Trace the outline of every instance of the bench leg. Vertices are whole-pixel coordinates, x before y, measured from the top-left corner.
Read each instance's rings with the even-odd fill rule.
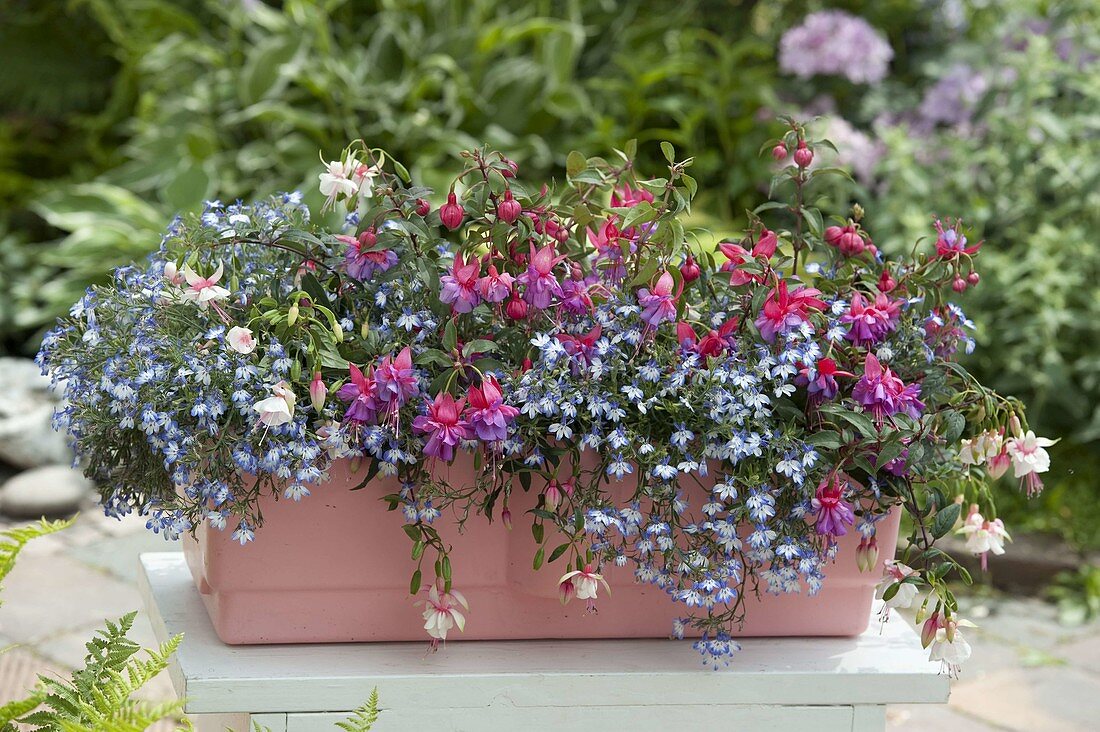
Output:
[[[882,705],[855,705],[853,709],[853,715],[852,732],[885,732],[886,726],[886,707]]]

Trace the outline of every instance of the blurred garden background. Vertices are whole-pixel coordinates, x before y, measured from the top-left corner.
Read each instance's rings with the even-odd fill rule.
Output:
[[[112,267],[146,256],[176,212],[201,208],[204,199],[246,200],[275,191],[301,189],[316,212],[318,151],[334,158],[350,138],[388,149],[429,185],[458,151],[484,142],[508,152],[531,175],[563,173],[569,150],[601,155],[635,137],[642,160],[659,169],[661,139],[695,157],[698,223],[722,234],[745,226],[745,211],[764,199],[772,160],[760,147],[779,133],[778,114],[818,118],[819,130],[837,145],[836,164],[852,172],[826,195],[865,207],[865,226],[886,253],[909,249],[932,233],[933,217],[963,216],[972,241],[986,240],[978,264],[982,280],[958,298],[976,326],[977,349],[965,359],[983,382],[1025,401],[1035,431],[1058,439],[1043,495],[1030,503],[1021,495],[998,507],[1014,538],[1033,537],[1070,572],[1042,576],[1032,589],[1060,602],[1064,620],[1100,614],[1100,569],[1079,557],[1100,553],[1100,47],[1100,5],[1093,0],[856,0],[836,2],[723,0],[208,0],[4,0],[0,5],[0,348],[9,385],[15,360],[33,356],[44,331],[90,284],[106,280]],[[11,399],[0,411],[0,440],[26,429],[2,425],[27,408]]]

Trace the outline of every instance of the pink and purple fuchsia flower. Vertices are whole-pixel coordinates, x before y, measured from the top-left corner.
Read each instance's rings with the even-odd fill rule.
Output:
[[[417,416],[413,422],[413,429],[429,438],[423,448],[424,455],[447,461],[453,460],[455,453],[455,447],[463,440],[470,438],[470,424],[460,416],[464,408],[465,400],[456,400],[450,394],[441,393],[432,401],[427,403],[427,414]]]
[[[385,272],[398,263],[397,254],[392,249],[380,248],[376,249],[377,236],[374,231],[368,229],[355,238],[339,234],[336,238],[348,245],[345,254],[345,268],[349,276],[360,281],[369,280],[377,273]]]
[[[476,386],[471,387],[468,394],[468,406],[465,414],[467,422],[479,440],[486,442],[507,440],[509,427],[519,414],[519,410],[504,403],[500,385],[496,378],[490,375],[483,380],[480,387]]]
[[[812,507],[816,514],[815,530],[818,534],[832,538],[845,535],[848,527],[854,523],[854,513],[851,504],[846,501],[844,495],[848,488],[848,482],[835,473],[826,479],[818,486],[815,497],[811,501]]]
[[[676,302],[680,293],[673,295],[674,277],[666,271],[661,274],[652,290],[641,288],[638,295],[638,302],[644,309],[641,316],[643,321],[651,327],[655,328],[664,322],[674,321],[676,316]]]
[[[845,338],[857,346],[866,347],[874,345],[884,340],[897,326],[901,305],[900,301],[892,300],[885,294],[879,293],[872,302],[867,302],[858,290],[853,296],[849,311],[842,316],[841,320],[850,326]]]
[[[888,368],[883,366],[873,354],[868,353],[865,360],[864,373],[854,387],[852,395],[854,399],[873,415],[875,422],[880,426],[896,414],[903,413],[914,419],[918,419],[926,406],[920,401],[920,387],[917,383],[907,385]]]
[[[479,284],[480,267],[476,257],[467,263],[461,255],[456,255],[450,274],[444,275],[439,279],[442,286],[440,293],[440,301],[452,305],[454,312],[459,313],[469,313],[480,303]],[[499,293],[500,279],[498,275],[496,282],[489,282],[485,288],[495,295]]]

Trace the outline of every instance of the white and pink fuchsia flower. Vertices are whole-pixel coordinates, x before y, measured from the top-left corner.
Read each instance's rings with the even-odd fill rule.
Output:
[[[567,603],[574,597],[581,600],[587,600],[588,611],[594,611],[599,586],[601,583],[610,595],[610,587],[602,575],[594,571],[591,565],[586,565],[583,570],[575,570],[567,573],[560,578],[558,585],[560,599],[563,605]]]
[[[1043,485],[1038,475],[1049,470],[1050,466],[1050,458],[1045,448],[1054,445],[1055,441],[1045,438],[1036,436],[1033,431],[1029,430],[1024,434],[1013,437],[1006,442],[1006,450],[1011,459],[1015,477],[1021,479],[1021,484],[1026,487],[1029,496],[1037,495],[1042,490]]]
[[[981,557],[981,563],[983,571],[987,569],[988,554],[1002,555],[1005,551],[1004,546],[1005,540],[1012,540],[1000,519],[986,520],[980,512],[978,505],[972,505],[964,524],[957,532],[966,536],[966,546],[967,550]]]
[[[903,563],[892,560],[886,563],[883,579],[876,585],[876,598],[883,601],[881,616],[883,620],[888,619],[890,610],[909,608],[920,592],[917,584],[904,580],[916,576],[917,572]],[[896,586],[895,590],[890,589]]]
[[[238,353],[246,355],[252,353],[256,347],[256,342],[254,338],[253,333],[250,329],[239,326],[233,326],[228,332],[226,336],[226,342],[229,348]]]
[[[449,592],[441,590],[437,585],[433,584],[428,590],[428,598],[422,603],[426,606],[423,612],[424,628],[432,639],[431,644],[433,650],[437,647],[440,641],[445,641],[450,630],[457,626],[460,632],[464,632],[465,618],[462,610],[469,611],[468,602],[462,593],[453,589]]]
[[[197,274],[189,265],[185,265],[180,271],[189,286],[182,292],[182,298],[186,301],[195,302],[199,307],[204,309],[209,305],[228,298],[230,294],[229,290],[217,284],[221,279],[223,272],[223,264],[219,262],[215,271],[210,277],[203,277]]]
[[[292,387],[285,380],[279,382],[272,387],[272,396],[257,402],[253,408],[259,415],[259,422],[266,427],[273,427],[290,422],[293,418],[296,399]]]

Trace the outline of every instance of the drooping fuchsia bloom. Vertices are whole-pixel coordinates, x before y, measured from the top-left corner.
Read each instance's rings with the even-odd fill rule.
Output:
[[[321,412],[324,406],[327,397],[328,389],[321,377],[320,371],[315,371],[309,387],[309,392],[312,405],[317,412]]]
[[[463,207],[458,201],[455,193],[451,190],[448,194],[447,202],[440,208],[440,219],[442,224],[450,230],[454,230],[461,226],[465,213]]]
[[[469,389],[466,419],[478,438],[484,442],[506,440],[508,433],[508,427],[519,413],[519,410],[504,403],[501,389],[498,381],[492,376],[486,376],[480,387],[474,386]]]
[[[717,356],[732,348],[735,342],[735,335],[740,321],[736,317],[725,322],[717,329],[712,329],[703,337],[699,338],[690,324],[683,322],[677,323],[677,337],[681,347],[693,351],[704,358]]]
[[[935,227],[938,235],[935,246],[937,254],[940,258],[949,260],[957,258],[962,255],[973,255],[981,248],[982,242],[968,247],[967,237],[960,232],[961,221],[957,221],[949,228],[945,229],[941,220],[936,220]]]
[[[562,299],[561,306],[567,312],[574,315],[584,315],[590,313],[593,307],[593,293],[597,293],[605,289],[600,286],[597,275],[593,274],[584,275],[580,268],[575,265],[570,277],[561,282]]]
[[[652,203],[655,199],[652,193],[642,188],[634,189],[627,185],[613,189],[611,197],[611,206],[616,208],[621,207],[632,207],[642,202]]]
[[[864,373],[853,389],[853,398],[872,414],[876,423],[880,424],[893,415],[899,413],[904,413],[917,420],[925,406],[919,399],[920,391],[919,383],[907,385],[888,368],[883,367],[874,354],[868,353],[866,357]]]
[[[623,260],[623,252],[622,248],[623,236],[616,224],[614,218],[608,218],[600,227],[598,231],[591,228],[587,229],[588,239],[597,252],[595,261],[605,280],[614,283],[620,282],[625,278],[627,273]],[[628,247],[630,254],[636,250],[636,245],[632,240]],[[601,265],[604,261],[608,264]]]
[[[466,400],[455,400],[449,393],[439,393],[433,401],[427,403],[427,414],[414,417],[413,426],[415,431],[429,436],[423,451],[425,455],[448,461],[453,460],[455,447],[461,440],[470,438],[469,424],[460,417]]]
[[[364,231],[356,238],[338,234],[337,239],[347,244],[347,249],[345,253],[345,268],[349,276],[359,281],[365,281],[370,279],[377,273],[386,271],[398,262],[397,254],[391,249],[382,248],[376,249],[377,237],[373,230],[369,229]]]
[[[1029,430],[1024,434],[1019,434],[1006,442],[1006,450],[1011,459],[1015,477],[1021,479],[1021,486],[1025,487],[1029,496],[1034,496],[1041,492],[1044,486],[1038,474],[1048,471],[1050,467],[1050,457],[1045,448],[1054,445],[1055,441],[1045,438],[1036,436],[1033,431]]]
[[[929,661],[941,661],[941,667],[953,678],[957,677],[961,666],[971,656],[971,648],[958,629],[961,626],[974,626],[968,621],[948,617],[939,612],[935,612],[925,621],[921,635],[922,645],[926,648],[930,648]]]
[[[567,573],[560,578],[558,585],[560,599],[563,605],[569,602],[574,596],[580,600],[586,600],[589,612],[594,610],[599,584],[602,584],[610,595],[610,587],[603,576],[595,572],[591,565],[586,565],[583,570],[575,570]]]
[[[781,279],[768,296],[755,323],[763,338],[772,343],[778,334],[785,334],[799,327],[808,320],[810,310],[823,310],[826,304],[815,296],[821,292],[814,288],[801,286],[788,293],[787,281]]]
[[[461,254],[457,254],[453,261],[451,273],[440,278],[441,285],[440,300],[445,303],[452,305],[454,311],[458,313],[470,313],[480,301],[478,289],[480,266],[476,258],[468,262],[464,260]]]
[[[284,379],[271,387],[272,396],[256,403],[253,408],[259,415],[259,422],[267,427],[273,427],[290,422],[293,418],[296,400],[292,387]]]
[[[189,286],[180,294],[183,300],[194,302],[202,309],[221,300],[228,298],[230,294],[229,290],[217,284],[223,273],[223,264],[219,262],[215,271],[210,277],[201,277],[188,265],[184,265],[180,271]]]
[[[427,600],[423,602],[425,608],[423,612],[424,628],[432,639],[430,648],[435,651],[440,641],[445,641],[448,633],[452,628],[457,626],[460,632],[464,631],[465,619],[462,610],[469,611],[468,602],[462,593],[454,589],[449,592],[445,591],[434,583],[428,590]]]
[[[411,350],[407,345],[394,357],[387,356],[383,358],[374,376],[377,387],[377,396],[383,402],[399,406],[419,393],[419,381],[412,363]]]
[[[644,309],[641,315],[642,320],[655,329],[662,322],[675,320],[676,314],[676,302],[682,290],[682,285],[674,296],[673,291],[675,281],[671,273],[665,271],[661,275],[652,289],[640,288],[638,295],[638,302]]]
[[[588,333],[578,336],[570,334],[560,333],[555,336],[561,343],[565,351],[573,358],[584,363],[590,363],[596,344],[600,337],[602,332],[601,326],[597,324]]]
[[[548,509],[552,511],[556,510],[562,500],[563,496],[572,497],[575,488],[573,478],[561,483],[554,479],[550,479],[544,492],[545,503]]]
[[[774,232],[764,229],[762,235],[752,248],[751,252],[740,245],[727,241],[719,242],[718,247],[727,260],[721,267],[719,271],[730,272],[730,285],[739,286],[752,282],[762,282],[764,276],[743,271],[741,267],[751,258],[768,260],[775,252],[778,241]]]
[[[486,275],[477,280],[477,291],[486,302],[495,303],[503,302],[512,290],[513,278],[508,272],[499,273],[495,265],[490,264]]]
[[[818,486],[815,497],[811,501],[812,508],[816,511],[815,531],[820,535],[831,537],[844,536],[847,532],[847,526],[851,526],[854,521],[854,513],[851,505],[844,499],[843,494],[847,486],[847,482],[841,479],[839,475],[835,473],[828,477]]]
[[[850,377],[854,374],[839,370],[834,360],[829,358],[821,358],[812,368],[804,365],[800,367],[796,380],[796,384],[806,387],[810,399],[819,402],[832,399],[837,395],[839,388],[836,376],[845,376]]]
[[[553,274],[553,268],[567,257],[563,256],[557,257],[552,243],[538,250],[532,242],[530,246],[530,255],[528,259],[528,269],[518,277],[517,281],[525,286],[524,299],[533,307],[544,310],[550,306],[554,297],[560,297],[562,293],[560,285]]]
[[[765,228],[762,231],[752,250],[753,256],[758,258],[769,259],[773,256],[777,248],[778,242],[778,238],[774,231],[771,231]]]
[[[857,291],[853,296],[849,311],[842,316],[842,320],[850,326],[845,338],[857,346],[866,347],[880,342],[897,327],[901,304],[900,300],[892,300],[886,295],[879,292],[873,303],[866,301],[861,293]]]
[[[901,609],[909,608],[919,594],[919,588],[915,583],[905,582],[906,579],[917,574],[915,570],[900,562],[894,560],[890,560],[885,563],[884,576],[876,587],[876,598],[884,601],[884,606],[882,614],[884,620],[888,617],[890,609],[896,608]],[[890,599],[885,599],[886,590],[897,584],[897,589]]]
[[[981,513],[977,504],[972,504],[963,526],[956,531],[966,536],[966,549],[975,555],[980,557],[982,570],[987,571],[988,554],[1001,555],[1005,553],[1004,542],[1012,540],[1000,519],[986,520]]]
[[[374,377],[373,367],[369,368],[366,375],[354,364],[349,363],[349,382],[345,384],[338,390],[337,395],[341,400],[350,403],[344,414],[344,421],[359,424],[374,424],[377,420],[378,412],[381,406],[377,397],[377,384]]]

